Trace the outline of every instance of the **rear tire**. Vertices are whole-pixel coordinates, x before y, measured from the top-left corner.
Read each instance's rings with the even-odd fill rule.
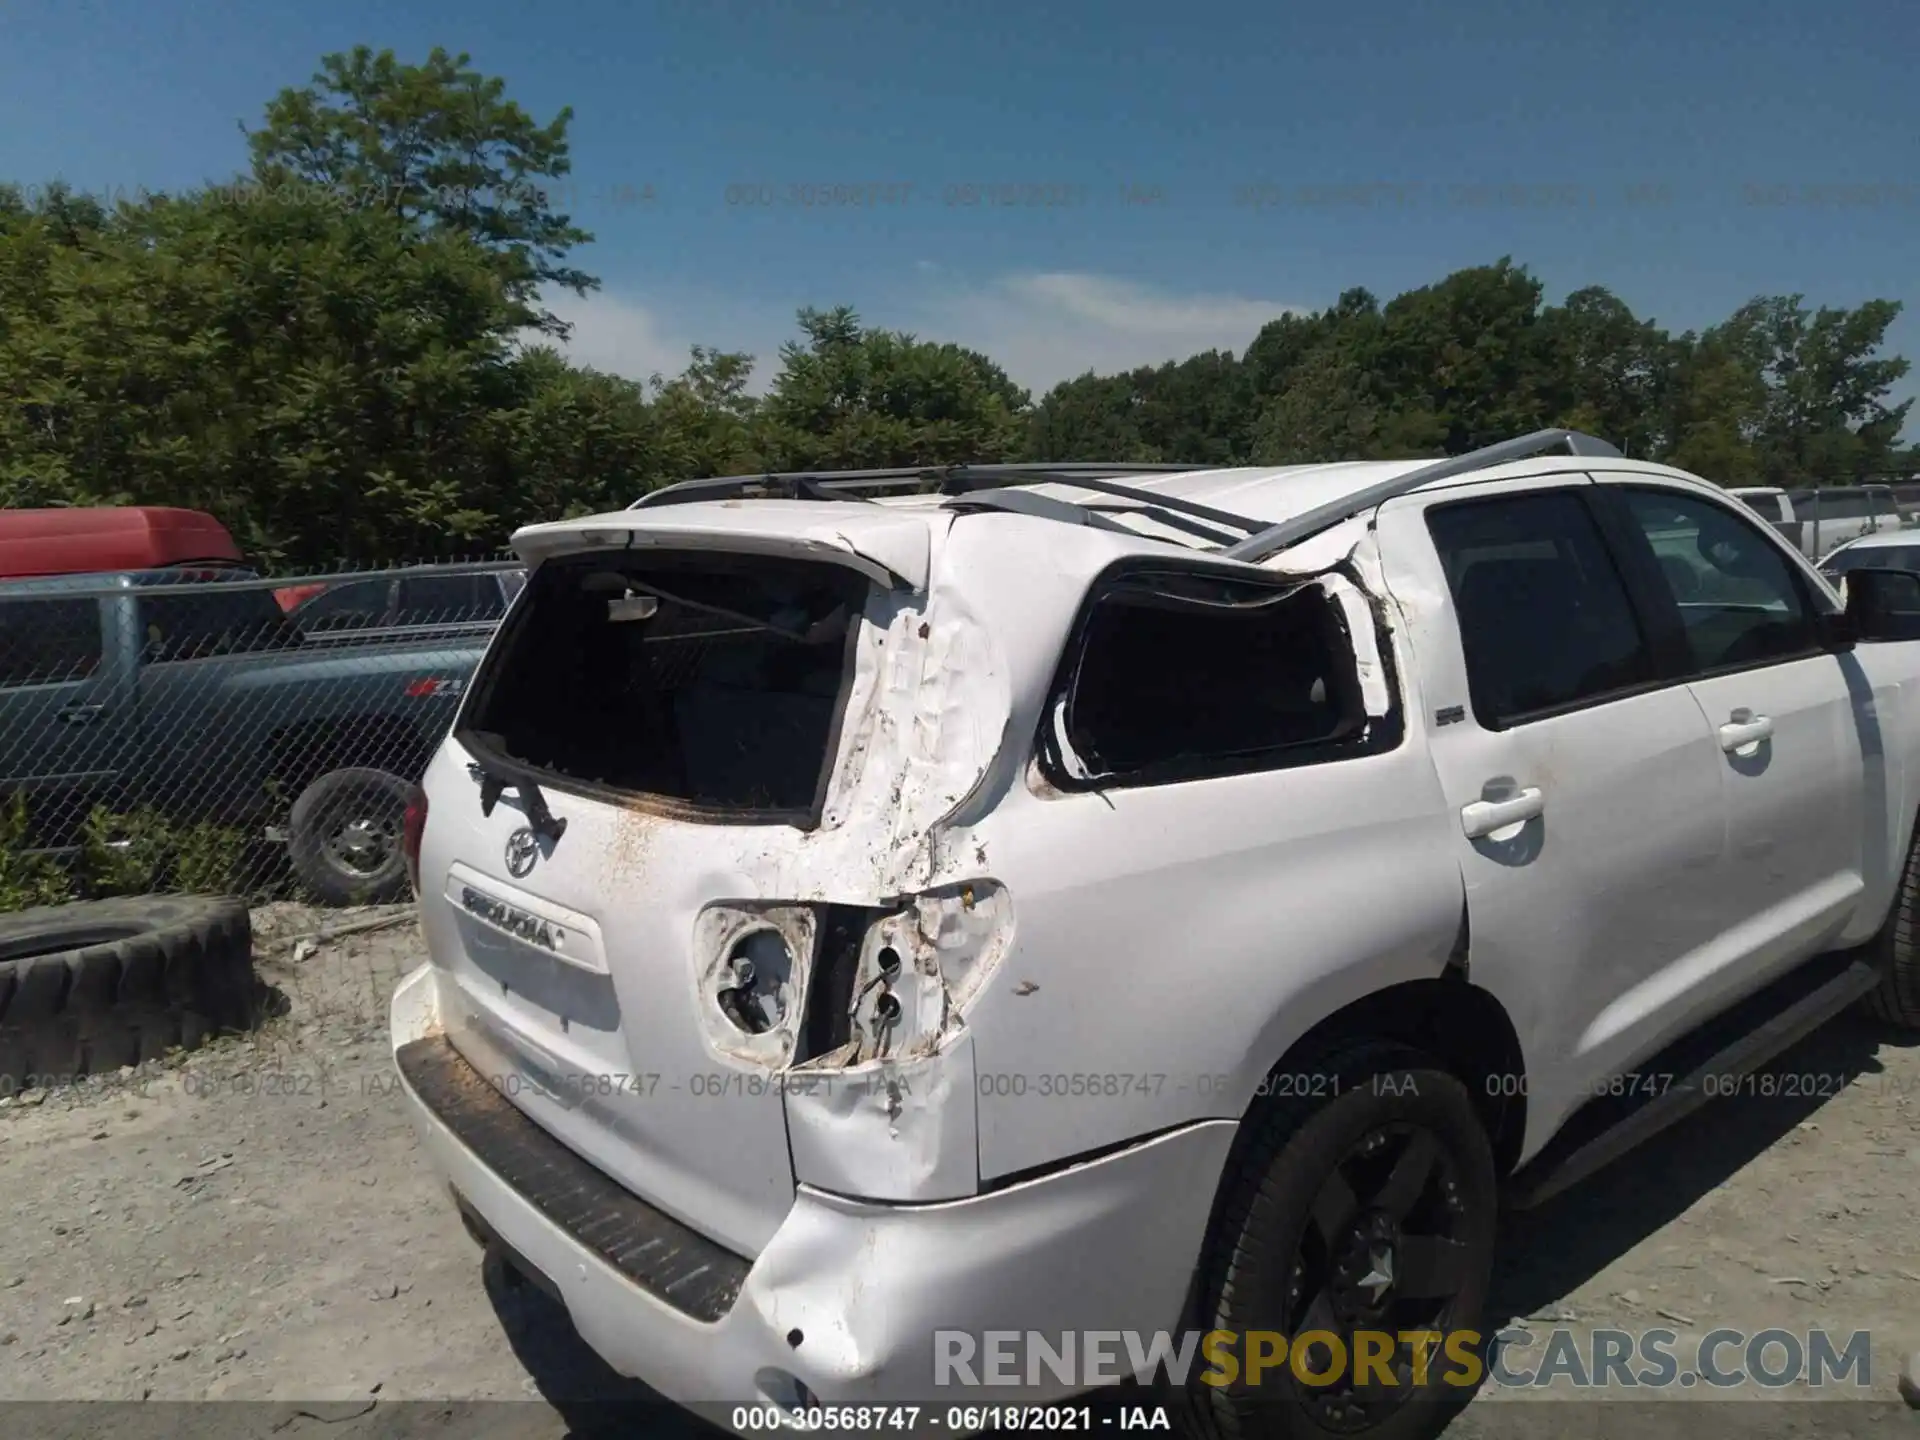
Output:
[[[331,771],[312,782],[297,798],[289,817],[289,862],[305,885],[323,903],[334,906],[387,903],[404,899],[410,891],[401,842],[405,810],[416,788],[401,777],[375,769],[350,768]]]
[[[260,1015],[257,980],[252,969],[250,917],[245,905],[237,899],[184,896],[139,896],[29,909],[0,917],[0,1095],[35,1086],[58,1085],[159,1057],[170,1047],[192,1048],[217,1030],[248,1028]]]
[[[1233,1331],[1240,1370],[1233,1383],[1217,1388],[1197,1381],[1210,1365],[1202,1355],[1182,1404],[1187,1431],[1214,1440],[1251,1436],[1415,1440],[1436,1434],[1473,1386],[1441,1379],[1464,1374],[1457,1352],[1435,1347],[1427,1357],[1427,1386],[1413,1386],[1410,1346],[1398,1346],[1390,1361],[1397,1383],[1356,1390],[1351,1381],[1356,1332],[1479,1331],[1491,1273],[1499,1197],[1492,1150],[1466,1086],[1424,1056],[1393,1043],[1359,1042],[1324,1051],[1288,1070],[1326,1078],[1313,1095],[1266,1100],[1248,1118],[1216,1211],[1199,1276],[1196,1329]],[[1340,1335],[1348,1361],[1343,1377],[1328,1385],[1306,1385],[1293,1374],[1291,1338],[1314,1329]],[[1247,1332],[1270,1331],[1289,1337],[1286,1363],[1264,1371],[1256,1387],[1246,1384]],[[1327,1373],[1331,1351],[1316,1344],[1308,1349],[1308,1371]]]
[[[1920,1030],[1920,826],[1917,827],[1890,911],[1881,929],[1867,946],[1882,975],[1881,985],[1866,996],[1864,1002],[1871,1013],[1882,1021],[1906,1030]]]

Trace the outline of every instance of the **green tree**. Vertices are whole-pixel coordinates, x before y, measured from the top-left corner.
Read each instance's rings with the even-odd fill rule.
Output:
[[[694,346],[688,369],[670,381],[655,377],[651,387],[652,401],[663,440],[663,477],[674,479],[757,472],[769,469],[758,438],[760,406],[757,398],[748,391],[754,363],[750,355]]]
[[[1245,432],[1251,419],[1254,397],[1246,370],[1235,355],[1227,351],[1210,351],[1133,374],[1139,396],[1138,425],[1156,460],[1220,466],[1235,464],[1242,456]]]
[[[593,287],[566,257],[588,238],[556,206],[548,184],[568,175],[567,110],[539,125],[461,56],[435,50],[421,66],[363,48],[326,58],[312,85],[280,93],[252,135],[253,180],[111,206],[56,184],[34,194],[0,184],[0,505],[169,503],[213,511],[257,557],[289,565],[416,558],[493,547],[525,522],[618,507],[663,482],[704,474],[1010,459],[1279,463],[1456,452],[1551,422],[1598,432],[1632,454],[1664,457],[1723,482],[1837,480],[1920,464],[1920,447],[1898,448],[1911,403],[1891,403],[1907,361],[1883,354],[1896,303],[1809,311],[1800,296],[1760,297],[1708,331],[1671,337],[1599,287],[1543,308],[1540,282],[1509,259],[1459,271],[1386,302],[1353,288],[1322,312],[1278,315],[1239,357],[1220,351],[1059,384],[1037,405],[985,354],[864,325],[852,309],[803,310],[765,397],[752,394],[753,357],[695,347],[683,373],[641,383],[579,367],[537,338],[565,332],[539,305],[540,286]]]
[[[550,356],[516,349],[521,310],[487,250],[458,231],[424,232],[387,208],[332,210],[276,193],[244,197],[218,190],[121,209],[96,242],[62,246],[45,220],[14,226],[0,236],[0,297],[10,321],[0,331],[0,487],[4,504],[168,502],[213,511],[261,558],[289,562],[440,554],[497,543],[516,522],[581,503],[580,490],[645,488],[644,398],[630,381],[577,376]],[[556,466],[568,455],[584,477],[557,491]],[[606,435],[618,436],[619,466],[606,460]]]
[[[20,229],[32,222],[44,227],[46,238],[59,245],[78,246],[93,240],[107,227],[110,215],[97,197],[76,191],[62,182],[54,182],[31,203],[18,185],[0,183],[0,233]]]
[[[1135,374],[1105,377],[1090,373],[1054,386],[1032,410],[1024,458],[1039,461],[1091,460],[1154,463],[1165,457],[1143,437],[1140,411],[1144,400]]]
[[[552,284],[583,294],[600,283],[564,261],[571,249],[593,238],[554,207],[558,183],[571,172],[568,107],[543,126],[505,95],[505,81],[475,72],[466,53],[452,55],[437,46],[422,64],[401,63],[392,51],[363,46],[325,56],[308,86],[284,89],[268,104],[263,128],[247,133],[256,183],[351,207],[374,205],[423,226],[463,234],[497,254],[511,295],[531,307],[541,284]],[[539,311],[536,323],[558,336],[567,328],[548,312]]]
[[[1761,478],[1761,462],[1755,443],[1762,426],[1767,402],[1766,384],[1759,367],[1732,347],[1723,336],[1711,331],[1698,337],[1690,331],[1672,342],[1673,369],[1664,426],[1666,439],[1661,459],[1724,485],[1754,484]]]
[[[861,468],[1011,459],[1023,443],[1028,396],[985,356],[953,344],[921,341],[908,334],[865,328],[851,307],[826,311],[803,309],[797,317],[806,339],[783,346],[781,370],[757,413],[756,437],[771,469]]]
[[[1446,436],[1440,419],[1419,403],[1409,404],[1392,394],[1381,372],[1370,363],[1369,347],[1356,336],[1348,343],[1328,343],[1314,349],[1294,368],[1288,387],[1266,404],[1253,427],[1250,459],[1260,464],[1296,464],[1357,459],[1417,458],[1441,452]]]
[[[1085,376],[1055,387],[1031,413],[1027,450],[1030,458],[1049,460],[1084,459],[1228,466],[1241,460],[1254,397],[1246,369],[1230,351],[1209,351],[1175,362],[1140,368],[1118,377]]]
[[[1403,293],[1384,307],[1372,363],[1395,411],[1412,416],[1425,412],[1438,425],[1443,453],[1461,453],[1541,426],[1546,376],[1539,322],[1540,281],[1505,257],[1494,265],[1458,270],[1435,284]],[[1423,421],[1414,430],[1429,429]]]
[[[649,404],[642,386],[625,378],[573,366],[551,348],[536,347],[515,358],[508,370],[509,401],[486,417],[480,442],[491,475],[483,504],[494,507],[481,537],[489,544],[500,543],[521,524],[621,509],[658,484],[675,448],[659,407]]]
[[[1573,292],[1563,304],[1545,309],[1539,319],[1541,398],[1545,422],[1601,436],[1631,456],[1648,457],[1658,453],[1666,442],[1665,425],[1676,357],[1668,336],[1650,321],[1639,320],[1625,303],[1603,287],[1590,287]]]
[[[1751,438],[1764,484],[1848,483],[1889,467],[1912,400],[1888,405],[1890,388],[1908,373],[1909,363],[1902,357],[1876,358],[1901,304],[1877,299],[1853,309],[1826,307],[1810,312],[1800,295],[1755,298],[1709,334],[1712,342],[1762,382],[1762,398],[1751,424]]]
[[[1248,429],[1247,454],[1257,464],[1297,464],[1359,458],[1402,458],[1437,453],[1446,434],[1424,391],[1401,392],[1389,372],[1387,319],[1373,296],[1365,290],[1350,290],[1330,310],[1306,316],[1288,316],[1267,326],[1249,349],[1247,364],[1267,392]]]
[[[1379,320],[1379,300],[1365,288],[1353,288],[1343,293],[1332,307],[1322,312],[1284,314],[1265,325],[1250,345],[1243,359],[1253,391],[1262,400],[1284,392],[1298,368],[1314,350],[1349,328],[1369,329]]]

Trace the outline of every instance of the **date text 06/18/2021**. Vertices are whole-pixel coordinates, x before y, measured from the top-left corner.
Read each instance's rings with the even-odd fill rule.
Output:
[[[742,1434],[788,1432],[832,1434],[920,1435],[943,1433],[962,1435],[999,1431],[1074,1432],[1151,1430],[1170,1431],[1173,1427],[1165,1404],[1086,1399],[1068,1403],[1040,1405],[994,1404],[861,1406],[856,1405],[780,1406],[760,1404],[731,1407],[725,1415],[716,1413],[708,1417]]]

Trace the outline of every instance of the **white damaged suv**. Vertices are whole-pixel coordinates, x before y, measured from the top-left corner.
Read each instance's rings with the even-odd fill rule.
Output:
[[[1920,786],[1920,575],[1855,569],[1846,605],[1779,535],[1709,482],[1552,430],[1453,459],[1192,471],[1172,467],[1030,466],[689,481],[614,513],[522,529],[514,545],[532,571],[428,773],[406,837],[430,956],[392,1000],[393,1047],[415,1121],[476,1237],[562,1301],[583,1338],[615,1368],[684,1403],[975,1405],[1064,1399],[1086,1388],[1082,1372],[1022,1365],[1014,1387],[957,1388],[952,1333],[1235,1332],[1451,1331],[1480,1325],[1501,1197],[1523,1204],[1554,1192],[1696,1107],[1857,999],[1899,1024],[1920,1024],[1913,833]],[[1414,1435],[1442,1413],[1403,1348],[1370,1380],[1196,1390],[1186,1414],[1202,1431]]]

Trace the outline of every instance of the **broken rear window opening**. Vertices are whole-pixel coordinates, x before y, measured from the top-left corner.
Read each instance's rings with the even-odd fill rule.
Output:
[[[810,826],[817,822],[853,671],[854,641],[869,588],[865,577],[832,564],[772,557],[613,551],[555,558],[537,568],[479,678],[458,738],[479,757],[523,768],[557,787],[650,796],[723,819],[747,817]]]
[[[1381,726],[1369,727],[1352,648],[1341,609],[1318,584],[1268,585],[1171,571],[1114,578],[1098,588],[1080,622],[1041,731],[1040,760],[1048,780],[1061,789],[1098,789],[1206,778],[1369,753],[1393,742]]]

